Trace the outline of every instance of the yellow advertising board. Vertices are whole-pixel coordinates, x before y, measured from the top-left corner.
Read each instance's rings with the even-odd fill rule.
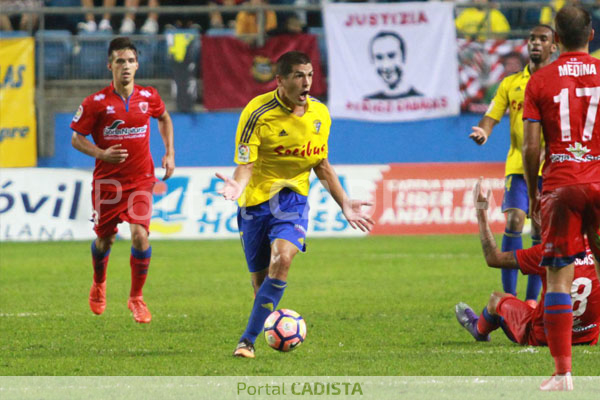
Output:
[[[0,167],[27,167],[36,166],[37,157],[36,142],[35,84],[34,49],[34,38],[29,38],[0,39]]]

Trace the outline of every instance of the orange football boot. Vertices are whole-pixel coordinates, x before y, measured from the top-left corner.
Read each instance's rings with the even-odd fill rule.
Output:
[[[103,313],[106,307],[106,282],[98,283],[94,281],[91,288],[89,298],[89,304],[91,309],[93,313],[99,315]]]
[[[146,303],[143,300],[143,296],[139,296],[135,297],[130,297],[128,301],[128,308],[132,311],[135,321],[139,323],[149,323],[152,318],[151,314],[147,307]]]

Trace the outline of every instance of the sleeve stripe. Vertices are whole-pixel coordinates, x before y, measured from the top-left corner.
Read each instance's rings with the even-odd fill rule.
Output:
[[[268,111],[278,106],[275,98],[259,108],[252,112],[245,126],[240,139],[240,143],[247,143],[251,136],[259,117]]]

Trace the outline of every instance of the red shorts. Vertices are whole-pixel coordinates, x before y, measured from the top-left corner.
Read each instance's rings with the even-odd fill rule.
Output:
[[[508,295],[500,300],[496,307],[496,311],[504,320],[505,328],[515,341],[522,345],[539,345],[536,340],[530,340],[533,315],[533,309],[523,301],[517,298],[512,295]]]
[[[540,266],[563,267],[574,262],[576,258],[584,258],[586,249],[583,234],[587,234],[590,239],[590,246],[596,257],[600,257],[600,240],[597,233],[600,226],[600,183],[572,185],[558,188],[544,193],[541,198],[542,234],[543,256]]]
[[[118,192],[106,191],[100,190],[97,194],[93,188],[92,193],[92,200],[94,211],[94,230],[98,237],[108,237],[118,232],[117,225],[124,221],[134,224],[138,224],[143,226],[148,232],[152,211],[152,185],[132,189]]]

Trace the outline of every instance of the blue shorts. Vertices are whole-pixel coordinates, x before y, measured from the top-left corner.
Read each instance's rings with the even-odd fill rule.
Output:
[[[506,176],[505,181],[505,188],[502,206],[502,212],[505,212],[510,209],[518,209],[523,211],[528,215],[529,207],[529,200],[527,186],[523,174],[511,174]],[[538,176],[538,188],[541,194],[542,182],[542,178]]]
[[[254,206],[239,208],[237,219],[239,231],[249,271],[256,272],[263,270],[269,266],[271,251],[271,243],[276,239],[283,239],[295,245],[302,252],[306,251],[305,239],[308,226],[308,217],[309,207],[307,201],[307,197],[285,188],[268,201]]]

